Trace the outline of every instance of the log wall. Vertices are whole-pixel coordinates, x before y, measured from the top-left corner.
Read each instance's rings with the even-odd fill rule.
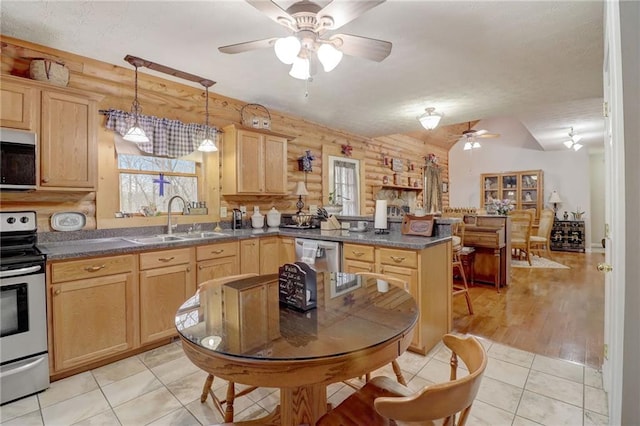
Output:
[[[296,116],[270,111],[273,131],[296,137],[288,144],[288,188],[292,194],[298,181],[305,179],[310,195],[304,199],[306,207],[312,204],[322,205],[323,194],[322,175],[322,146],[332,145],[338,148],[349,143],[355,151],[365,152],[364,166],[366,177],[364,198],[365,214],[372,215],[374,210],[374,187],[382,183],[383,176],[387,175],[392,180],[393,170],[383,162],[384,156],[402,159],[407,168],[402,174],[405,184],[408,176],[421,181],[421,169],[426,155],[433,152],[439,157],[443,180],[448,181],[448,151],[437,144],[431,144],[417,138],[404,135],[392,135],[373,139],[317,124]],[[48,230],[48,217],[58,211],[82,211],[89,217],[86,229],[154,225],[163,223],[162,218],[114,219],[114,212],[118,210],[116,193],[118,177],[116,169],[113,134],[104,128],[104,118],[99,133],[99,184],[97,193],[70,193],[58,194],[37,192],[26,194],[1,193],[2,210],[32,209],[38,211],[41,231]],[[129,110],[133,97],[133,69],[127,64],[114,65],[62,51],[0,35],[2,44],[1,61],[1,74],[10,74],[24,77],[28,76],[29,58],[51,58],[61,60],[71,69],[69,86],[101,94],[104,98],[98,108]],[[204,122],[204,89],[146,74],[143,67],[139,71],[139,99],[143,108],[143,114],[153,115],[190,122]],[[273,206],[283,213],[295,212],[296,196],[268,197],[220,197],[218,154],[207,162],[208,173],[215,175],[207,189],[211,214],[202,221],[217,220],[220,205],[231,209],[245,204],[250,213],[255,205],[266,211]],[[241,121],[240,109],[252,100],[236,100],[216,94],[214,85],[209,100],[210,124],[220,127]],[[298,171],[298,159],[309,149],[316,158],[311,174]],[[444,205],[448,206],[448,194],[444,194]],[[191,218],[185,217],[183,223],[194,222]],[[415,166],[412,172],[407,169],[412,162]],[[215,80],[215,75],[203,76]]]

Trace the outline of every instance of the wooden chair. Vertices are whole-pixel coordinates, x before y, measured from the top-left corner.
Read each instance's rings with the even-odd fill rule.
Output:
[[[319,419],[316,425],[321,426],[343,425],[348,426],[366,425],[371,426],[399,424],[424,425],[432,425],[434,420],[444,420],[443,424],[463,426],[467,420],[474,400],[478,392],[483,374],[487,364],[487,357],[483,346],[473,337],[464,338],[448,334],[443,339],[445,345],[452,350],[450,381],[427,386],[416,392],[386,377],[376,377],[345,400],[339,405]],[[461,378],[457,378],[458,358],[462,359],[469,373]],[[459,414],[458,423],[455,418]]]
[[[531,211],[525,210],[514,210],[510,213],[511,221],[511,249],[516,252],[519,259],[522,255],[522,253],[526,253],[528,263],[531,265],[531,231],[533,219],[533,215]]]
[[[214,406],[224,418],[225,423],[229,422],[233,422],[234,412],[234,402],[236,398],[244,396],[258,388],[254,386],[248,387],[239,392],[236,392],[234,382],[229,381],[227,387],[226,395],[225,399],[221,399],[216,396],[213,390],[213,384],[215,377],[211,374],[209,374],[204,384],[200,400],[203,404],[210,394]],[[199,284],[197,292],[211,290],[220,287],[226,283],[241,280],[247,278],[259,276],[255,273],[244,274],[209,280]]]
[[[550,239],[554,221],[555,219],[555,212],[551,209],[545,209],[541,211],[537,235],[531,235],[531,249],[536,251],[536,253],[541,257],[540,250],[544,247],[547,258],[551,258],[550,245]]]
[[[368,272],[356,272],[355,275],[370,278],[382,280],[401,288],[408,292],[409,292],[409,286],[407,282],[399,278],[393,277],[388,275]],[[400,367],[397,361],[393,359],[391,365],[396,376],[396,380],[403,385],[407,384]],[[359,387],[348,381],[345,381],[344,383],[355,389],[359,389]],[[365,374],[365,382],[369,382],[370,378],[370,373]]]
[[[460,255],[464,246],[464,240],[465,222],[459,222],[451,224],[452,232],[452,248],[453,252],[452,261],[452,268],[454,273],[457,268],[463,282],[453,282],[453,295],[455,296],[460,294],[464,294],[469,312],[469,314],[473,314],[473,309],[468,287],[468,284],[462,261]]]

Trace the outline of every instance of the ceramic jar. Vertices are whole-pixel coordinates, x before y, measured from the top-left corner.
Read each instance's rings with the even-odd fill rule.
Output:
[[[275,207],[272,207],[270,211],[267,214],[267,226],[270,227],[278,227],[280,226],[281,218],[281,212],[277,211]]]
[[[264,215],[263,215],[258,212],[254,212],[254,213],[251,218],[253,228],[263,228],[264,226]]]

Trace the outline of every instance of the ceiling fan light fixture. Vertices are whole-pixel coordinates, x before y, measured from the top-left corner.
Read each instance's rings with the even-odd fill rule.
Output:
[[[464,145],[464,149],[465,151],[473,149],[473,144],[471,142],[467,141]]]
[[[140,64],[136,62],[133,63],[135,70],[134,97],[131,110],[134,117],[134,122],[123,137],[123,139],[131,142],[138,143],[145,143],[150,141],[150,140],[143,129],[139,123],[139,115],[141,111],[141,107],[138,100],[138,68]]]
[[[308,58],[302,58],[298,56],[293,63],[290,71],[289,75],[297,79],[306,80],[310,78],[310,63]]]
[[[574,144],[575,143],[571,140],[568,140],[563,143],[566,147],[570,149]]]
[[[432,130],[437,127],[443,115],[443,114],[439,113],[435,113],[435,108],[431,107],[425,109],[425,113],[417,118],[423,127],[428,130]]]
[[[278,39],[275,43],[274,48],[275,53],[279,60],[285,64],[293,64],[301,49],[301,44],[300,40],[296,37],[294,35]]]
[[[583,145],[578,143],[574,143],[572,149],[573,147],[574,151],[577,151],[582,148]]]
[[[318,48],[317,55],[318,59],[323,66],[325,72],[330,72],[342,61],[343,53],[330,44],[324,43]]]

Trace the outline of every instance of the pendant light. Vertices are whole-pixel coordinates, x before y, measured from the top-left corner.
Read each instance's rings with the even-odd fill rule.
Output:
[[[216,83],[210,80],[204,79],[199,82],[205,87],[205,130],[204,137],[199,146],[197,151],[208,152],[214,152],[218,151],[215,141],[211,138],[209,134],[210,130],[209,125],[209,113],[208,109],[209,99],[208,91],[211,86]]]
[[[129,129],[123,137],[124,140],[137,143],[144,143],[150,141],[148,137],[139,123],[139,116],[141,111],[141,107],[138,100],[138,67],[143,66],[143,62],[137,58],[135,58],[129,62],[135,67],[135,89],[134,102],[133,100],[131,111],[134,117],[134,123]]]
[[[578,143],[582,138],[581,136],[574,132],[573,127],[571,127],[569,132],[568,135],[570,138],[570,140],[568,140],[563,143],[566,147],[570,149],[574,149],[574,151],[577,151],[582,148],[582,144]]]
[[[428,130],[432,130],[437,127],[443,115],[443,114],[439,113],[435,113],[435,108],[431,107],[425,109],[425,113],[417,118],[423,127]]]

